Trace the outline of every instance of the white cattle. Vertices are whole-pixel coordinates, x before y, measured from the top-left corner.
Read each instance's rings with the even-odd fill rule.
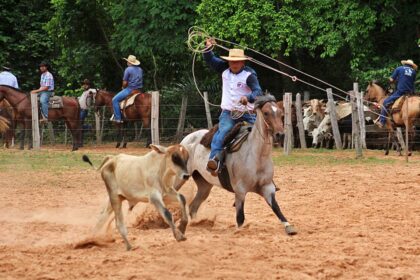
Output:
[[[131,250],[131,246],[127,238],[127,230],[123,220],[123,215],[121,206],[124,200],[128,201],[130,210],[139,202],[150,202],[155,206],[165,221],[170,226],[177,241],[181,241],[186,239],[184,235],[188,221],[185,198],[173,188],[176,179],[187,180],[189,176],[187,169],[187,163],[189,156],[188,151],[181,145],[177,144],[166,148],[162,146],[154,145],[150,145],[152,151],[143,156],[136,156],[121,154],[114,156],[106,156],[99,168],[107,189],[109,196],[109,201],[102,212],[98,222],[95,228],[98,232],[105,224],[108,228],[111,221],[112,213],[115,213],[116,226],[124,240],[127,250]],[[179,227],[176,228],[171,214],[166,207],[164,201],[171,202],[178,201],[181,207],[182,215]],[[88,157],[83,155],[83,160],[89,163],[93,166]]]

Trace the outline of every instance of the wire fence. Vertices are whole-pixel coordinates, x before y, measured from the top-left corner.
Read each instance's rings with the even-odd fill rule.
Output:
[[[159,136],[162,143],[172,143],[177,142],[176,134],[184,136],[196,130],[208,127],[204,103],[201,99],[201,104],[194,99],[194,103],[188,104],[185,115],[185,123],[180,125],[179,122],[181,107],[181,101],[177,104],[160,103],[159,108],[160,113],[159,120]],[[95,114],[94,109],[90,109],[87,117],[84,122],[83,129],[83,141],[84,145],[96,145],[100,144],[113,143],[118,140],[117,129],[113,122],[110,119],[112,113],[107,110],[100,110],[100,118],[102,122],[100,126],[101,141],[98,141]],[[63,144],[68,145],[72,145],[72,137],[63,120],[53,121],[50,125],[41,125],[41,144],[46,145]],[[368,149],[383,149],[388,140],[388,130],[376,128],[371,119],[366,125],[366,143]],[[145,144],[150,134],[150,129],[143,125],[141,120],[126,123],[126,134],[128,142],[132,142]],[[420,118],[415,121],[416,130],[415,137],[413,142],[415,150],[420,150]],[[210,107],[210,113],[213,125],[218,123],[218,117],[221,111],[218,107]],[[351,131],[351,124],[340,124],[340,131]],[[18,127],[15,136],[15,145],[18,141],[22,128]],[[308,146],[312,146],[312,138],[306,133]],[[295,140],[295,148],[299,146],[297,132],[294,136]],[[7,141],[6,136],[2,135],[0,142],[4,145]],[[324,147],[333,148],[333,144],[323,143]],[[402,131],[404,136],[404,127]],[[343,138],[348,135],[342,135]],[[33,131],[28,131],[29,134]]]

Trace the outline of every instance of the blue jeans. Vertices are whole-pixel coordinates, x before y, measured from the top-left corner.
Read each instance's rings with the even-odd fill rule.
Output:
[[[83,143],[84,131],[89,129],[92,127],[89,125],[84,124],[84,121],[88,114],[88,110],[86,109],[82,109],[80,110],[80,114],[81,132],[81,144],[83,147]]]
[[[49,99],[51,95],[51,92],[45,91],[43,91],[39,93],[40,98],[41,108],[42,115],[46,118],[48,118],[48,107]]]
[[[123,120],[122,119],[120,107],[119,103],[123,100],[130,94],[133,89],[129,88],[125,88],[114,96],[112,100],[113,107],[114,113],[114,120],[119,121]]]
[[[240,122],[245,121],[249,123],[254,124],[256,119],[256,114],[251,114],[245,113],[241,118],[235,119],[231,119],[231,112],[224,109],[219,117],[219,127],[212,140],[211,146],[210,159],[214,158],[217,154],[223,150],[224,139],[228,132],[233,128],[236,123]]]
[[[405,93],[397,90],[390,96],[385,99],[381,108],[381,112],[380,121],[382,124],[385,124],[388,113],[387,108],[392,104],[400,97]]]

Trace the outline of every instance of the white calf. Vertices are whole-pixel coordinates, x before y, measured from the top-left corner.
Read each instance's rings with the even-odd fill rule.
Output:
[[[110,218],[113,212],[115,213],[116,226],[125,242],[127,250],[131,250],[131,246],[127,238],[127,230],[123,220],[123,216],[121,206],[123,201],[127,200],[131,209],[139,202],[151,202],[157,209],[166,222],[170,226],[177,241],[185,240],[184,235],[188,221],[185,198],[173,188],[175,179],[186,180],[190,177],[187,170],[188,152],[182,145],[174,145],[167,148],[156,145],[151,145],[152,151],[143,156],[136,156],[121,154],[114,156],[106,156],[98,170],[100,170],[108,192],[110,200],[105,207],[95,228],[97,230],[102,229],[105,224],[109,225],[112,220]],[[176,228],[171,214],[165,206],[164,201],[178,201],[181,206],[182,216],[179,227]],[[93,166],[87,156],[83,156],[83,160],[89,163]]]

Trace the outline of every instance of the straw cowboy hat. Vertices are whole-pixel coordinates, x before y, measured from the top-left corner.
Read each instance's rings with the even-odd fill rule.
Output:
[[[240,49],[230,49],[229,52],[229,56],[221,56],[222,59],[229,61],[240,61],[249,60],[250,58],[244,55],[244,50]]]
[[[409,59],[407,60],[402,60],[401,63],[403,65],[407,65],[405,64],[411,65],[416,71],[418,67],[413,61],[414,60]]]
[[[137,59],[134,55],[129,55],[128,58],[122,58],[131,64],[133,65],[137,65],[136,66],[140,64],[140,61],[138,60]]]

